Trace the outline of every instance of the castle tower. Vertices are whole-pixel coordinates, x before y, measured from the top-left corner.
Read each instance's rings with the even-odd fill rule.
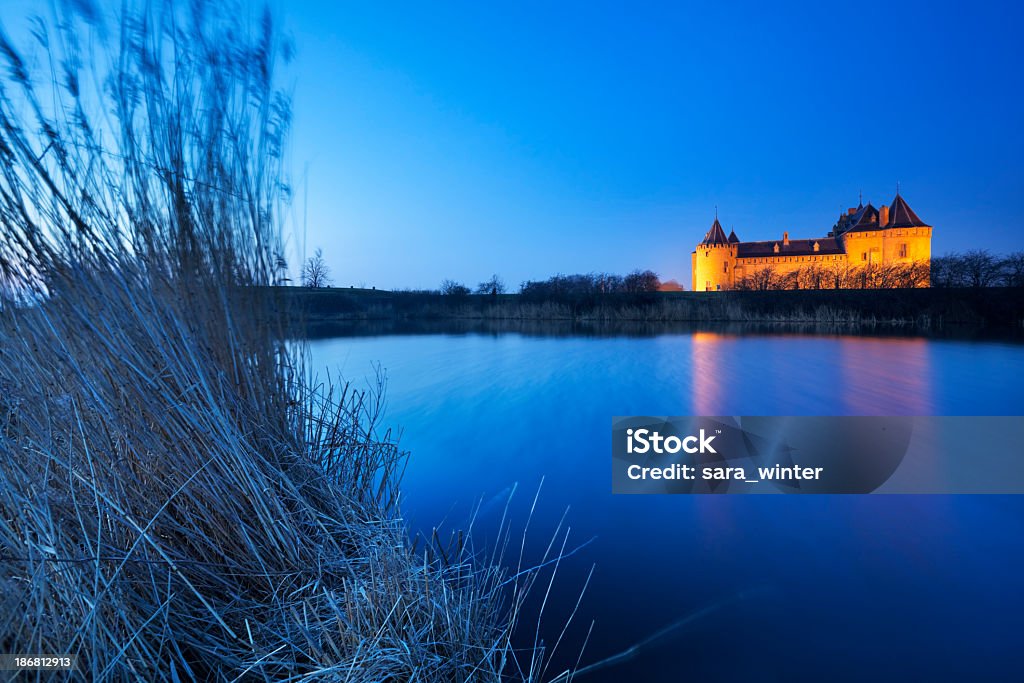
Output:
[[[885,243],[885,255],[890,262],[899,263],[913,263],[923,265],[925,269],[925,286],[930,286],[930,276],[928,272],[931,260],[931,241],[933,228],[922,220],[910,207],[898,191],[888,211],[888,220],[884,227]]]
[[[727,237],[716,215],[714,222],[702,241],[691,255],[692,291],[721,291],[731,289],[733,285],[733,270],[736,253],[735,245],[738,241],[734,233]]]

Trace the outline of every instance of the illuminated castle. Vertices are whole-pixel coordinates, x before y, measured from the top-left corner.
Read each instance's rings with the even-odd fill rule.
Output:
[[[898,192],[890,206],[883,205],[877,209],[869,203],[844,212],[826,237],[807,239],[791,239],[786,231],[780,240],[742,242],[732,230],[727,237],[717,217],[692,256],[692,291],[718,291],[749,287],[751,282],[769,276],[790,276],[792,283],[799,283],[798,273],[818,274],[818,287],[842,286],[839,274],[880,272],[883,266],[915,268],[920,274],[911,286],[928,286],[928,266],[930,262],[932,227],[924,223]]]

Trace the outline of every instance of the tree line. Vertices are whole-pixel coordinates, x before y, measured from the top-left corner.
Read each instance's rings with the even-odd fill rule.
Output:
[[[993,254],[987,250],[973,250],[961,253],[952,253],[932,259],[931,264],[932,287],[991,287],[1002,286],[1019,287],[1024,286],[1024,251],[1017,251],[1001,257]]]
[[[779,272],[767,267],[755,271],[737,281],[734,288],[743,290],[841,289],[872,289],[911,288],[927,286],[930,274],[928,265],[922,263],[900,264],[871,264],[861,267],[843,261],[824,265],[812,264],[787,272]]]
[[[755,271],[737,281],[735,288],[739,290],[836,289],[878,289],[911,288],[929,286],[938,288],[973,287],[1024,286],[1024,252],[1016,252],[1000,257],[986,250],[973,250],[961,253],[951,253],[931,259],[930,264],[917,263],[869,264],[860,267],[843,261],[824,265],[812,264],[782,274],[767,267]]]
[[[766,267],[756,270],[737,281],[735,287],[739,290],[842,289],[876,289],[930,287],[1024,287],[1024,250],[998,256],[987,250],[971,250],[932,258],[930,264],[914,263],[871,264],[857,266],[844,261],[826,265],[812,264],[784,273]],[[566,296],[586,296],[608,293],[635,293],[659,291],[663,283],[655,271],[637,269],[624,276],[607,273],[556,275],[544,280],[527,280],[520,284],[519,293],[530,298],[554,298]],[[508,293],[508,288],[501,277],[495,275],[473,288],[453,279],[444,279],[439,289],[423,291],[448,296],[493,295]],[[330,272],[319,248],[304,264],[301,274],[302,285],[309,287],[329,287],[332,283]]]
[[[520,284],[519,293],[527,298],[546,299],[570,296],[584,296],[607,293],[633,293],[658,291],[662,284],[658,274],[653,271],[637,269],[624,276],[606,273],[598,273],[563,275],[559,274],[543,280],[527,280]],[[467,296],[472,293],[494,295],[507,293],[508,289],[502,279],[495,274],[489,280],[479,283],[474,290],[459,281],[445,279],[437,293],[448,296]]]

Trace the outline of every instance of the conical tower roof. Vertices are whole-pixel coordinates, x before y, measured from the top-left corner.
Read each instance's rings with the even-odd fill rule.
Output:
[[[728,240],[723,229],[719,222],[718,218],[716,217],[713,224],[705,236],[701,244],[705,246],[720,245],[728,245]]]
[[[924,227],[930,227],[921,220],[917,215],[909,206],[898,191],[889,209],[889,223],[884,227],[891,228]]]
[[[728,241],[731,245],[732,244],[740,242],[740,241],[736,234],[734,230],[731,230],[729,235],[728,237]]]

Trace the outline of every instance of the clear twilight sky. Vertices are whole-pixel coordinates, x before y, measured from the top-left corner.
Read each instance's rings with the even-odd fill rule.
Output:
[[[284,75],[294,83],[295,115],[289,165],[295,181],[293,271],[302,255],[321,247],[338,286],[435,287],[446,277],[474,284],[497,272],[511,285],[552,274],[649,268],[690,286],[690,253],[718,212],[722,224],[744,240],[823,236],[843,208],[865,201],[890,204],[898,184],[911,207],[934,228],[933,252],[982,248],[1003,252],[1024,249],[1024,43],[1020,38],[1024,9],[1015,2],[684,3],[518,2],[357,3],[277,0],[274,6],[296,44],[297,57]]]

